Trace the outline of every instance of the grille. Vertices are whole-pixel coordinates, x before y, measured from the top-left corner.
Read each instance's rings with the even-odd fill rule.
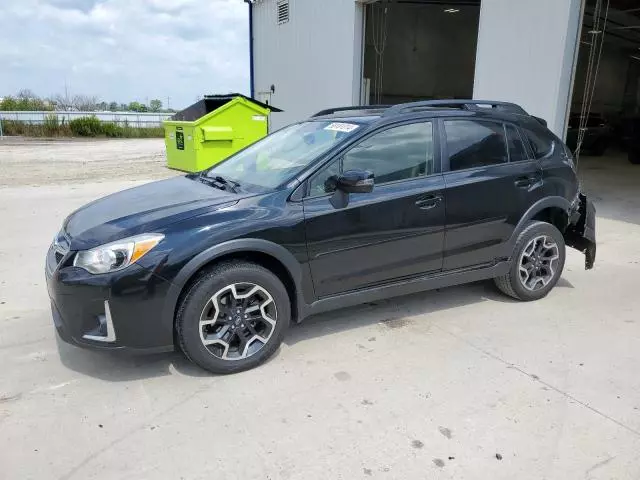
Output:
[[[50,271],[52,272],[59,266],[66,256],[69,251],[69,243],[63,232],[61,230],[56,236],[49,250],[47,263]]]
[[[289,0],[284,0],[286,1],[281,1],[277,3],[277,14],[278,24],[282,24],[289,21]]]

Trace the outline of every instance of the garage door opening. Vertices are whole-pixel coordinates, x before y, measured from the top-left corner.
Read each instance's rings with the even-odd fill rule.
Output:
[[[636,0],[587,0],[581,33],[567,135],[567,143],[572,150],[581,156],[602,156],[634,149],[633,138],[639,132],[635,132],[640,104],[640,6]]]
[[[640,5],[637,0],[586,0],[576,67],[567,134],[567,144],[576,154],[578,172],[583,190],[595,200],[598,216],[629,223],[640,224],[640,197],[637,193],[640,189],[640,165],[634,164],[640,162],[640,48]]]
[[[472,98],[480,6],[480,0],[446,2],[433,0],[398,0],[389,2],[378,2],[367,5],[365,15],[365,39],[362,95],[361,104],[389,104],[420,100],[451,98]]]

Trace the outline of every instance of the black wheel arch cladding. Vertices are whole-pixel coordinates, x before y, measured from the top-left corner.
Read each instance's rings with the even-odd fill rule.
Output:
[[[245,253],[249,255],[256,252],[268,255],[284,266],[293,281],[294,292],[289,293],[296,295],[292,302],[296,309],[292,314],[298,320],[305,303],[301,290],[303,278],[303,273],[300,264],[290,252],[280,245],[261,239],[246,238],[228,241],[214,246],[202,252],[189,261],[180,271],[173,281],[166,298],[163,321],[174,325],[177,311],[180,305],[180,300],[191,283],[202,269],[219,261],[224,261],[225,257],[229,255]]]

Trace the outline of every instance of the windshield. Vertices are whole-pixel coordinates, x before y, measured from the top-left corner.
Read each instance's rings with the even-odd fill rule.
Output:
[[[291,125],[268,136],[235,155],[211,168],[205,173],[206,177],[211,178],[221,177],[239,185],[248,184],[270,189],[277,187],[301,171],[316,158],[326,152],[332,147],[354,133],[361,125],[351,123],[324,121],[313,121]]]

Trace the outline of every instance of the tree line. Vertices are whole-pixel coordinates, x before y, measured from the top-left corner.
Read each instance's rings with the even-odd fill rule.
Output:
[[[150,100],[148,105],[140,102],[134,101],[127,104],[125,103],[99,101],[98,96],[81,95],[59,94],[46,98],[39,97],[33,91],[26,89],[22,89],[14,96],[6,96],[0,100],[0,111],[84,111],[88,112],[105,111],[160,112],[166,112],[171,113],[176,111],[172,109],[163,108],[163,102],[159,99],[154,99]]]

